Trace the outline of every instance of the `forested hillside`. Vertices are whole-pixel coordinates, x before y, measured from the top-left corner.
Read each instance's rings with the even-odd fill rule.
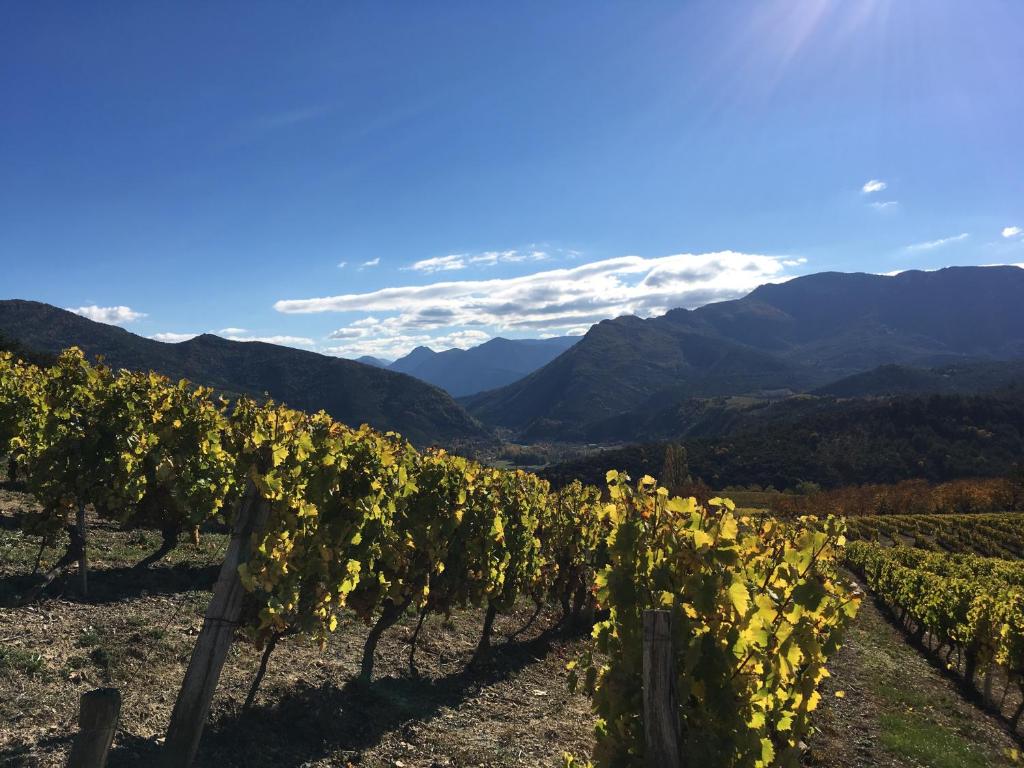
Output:
[[[169,344],[138,336],[118,327],[95,322],[78,315],[43,303],[13,300],[0,302],[0,333],[21,348],[51,356],[74,344],[93,357],[101,356],[110,365],[139,371],[153,370],[173,378],[185,378],[230,394],[266,395],[297,408],[313,411],[322,409],[350,424],[368,423],[381,430],[399,430],[416,443],[427,444],[480,435],[484,431],[447,393],[406,375],[343,359],[266,343],[231,341],[207,334],[180,343]]]
[[[888,483],[913,478],[941,481],[963,477],[988,477],[1010,473],[1024,458],[1024,397],[938,395],[874,400],[799,399],[762,407],[759,411],[718,425],[725,433],[685,440],[691,474],[714,487],[759,485],[785,489],[810,481],[826,487],[866,483]],[[597,478],[601,466],[623,466],[632,472],[659,473],[664,455],[663,444],[642,444],[604,451],[545,469],[543,474],[557,483],[572,477]]]

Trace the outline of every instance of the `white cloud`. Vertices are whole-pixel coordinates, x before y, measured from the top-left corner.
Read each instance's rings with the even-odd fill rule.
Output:
[[[372,353],[385,356],[401,353],[396,347],[414,346],[426,337],[434,347],[445,343],[430,335],[448,329],[475,330],[481,333],[563,334],[584,332],[593,322],[626,314],[654,316],[676,307],[695,307],[709,302],[740,297],[760,284],[788,279],[787,268],[804,264],[802,259],[725,251],[705,254],[680,254],[652,258],[625,256],[508,278],[435,282],[427,285],[391,287],[369,292],[319,298],[277,301],[275,308],[282,313],[374,313],[333,331],[331,338],[346,342],[331,352],[355,356]]]
[[[463,256],[458,254],[449,255],[424,259],[415,262],[406,269],[430,273],[441,271],[447,271],[460,270],[465,268],[466,264]]]
[[[377,318],[372,316],[368,316],[352,323],[351,325],[357,327],[368,327],[378,325],[381,321]]]
[[[232,341],[245,342],[261,342],[285,346],[300,347],[315,347],[316,343],[312,338],[287,335],[274,335],[260,336],[250,335],[246,329],[240,328],[226,328],[208,332]],[[155,340],[168,343],[176,343],[186,341],[196,337],[199,333],[185,333],[165,332],[155,334],[149,337]]]
[[[67,309],[69,311],[100,323],[115,325],[122,325],[130,323],[147,316],[146,313],[138,312],[126,306],[120,306],[102,307],[93,305]]]
[[[523,250],[515,249],[485,251],[478,253],[459,253],[419,260],[404,269],[429,273],[460,270],[472,266],[493,266],[500,263],[518,263],[532,261],[540,261],[549,258],[549,252],[534,247]]]
[[[957,235],[919,243],[912,244],[905,247],[905,251],[915,252],[928,251],[956,242],[965,240],[970,237],[969,233],[964,232]]]
[[[862,191],[865,194],[870,194],[885,190],[887,187],[887,183],[883,181],[875,179],[872,179],[863,184]]]
[[[879,211],[894,211],[899,205],[898,201],[891,200],[889,201],[883,201],[868,203],[872,208]]]
[[[177,343],[187,341],[199,335],[195,333],[184,333],[164,332],[155,334],[149,337],[154,340],[167,343]]]
[[[337,263],[337,268],[342,269],[346,267],[348,263],[347,261],[341,261]]]
[[[373,259],[365,261],[360,265],[360,269],[377,266],[381,261],[379,257]]]
[[[341,329],[330,336],[345,342],[340,345],[323,347],[320,351],[326,354],[354,359],[366,355],[394,359],[404,356],[418,346],[426,346],[436,351],[441,351],[454,348],[465,349],[476,346],[489,340],[492,336],[485,332],[473,329],[462,330],[442,335],[418,334],[400,334],[383,337],[349,337],[338,333],[347,329]]]
[[[295,347],[312,347],[316,346],[316,342],[312,338],[287,335],[254,336],[231,334],[224,334],[224,338],[232,341],[245,342],[260,342],[277,345]]]
[[[527,261],[538,261],[547,259],[550,255],[545,251],[533,248],[527,251],[512,249],[501,251],[488,251],[468,256],[469,263],[490,266],[500,263],[515,263]]]
[[[1024,233],[1024,229],[1018,226],[1009,226],[1002,229],[1001,234],[1003,238],[1013,238],[1018,236]]]
[[[882,273],[875,273],[884,276],[892,277],[897,276],[906,272],[935,272],[946,267],[913,267],[909,268],[897,269]]]

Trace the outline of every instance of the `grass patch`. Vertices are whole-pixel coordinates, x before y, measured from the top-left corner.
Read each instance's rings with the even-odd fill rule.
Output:
[[[39,654],[20,648],[0,645],[0,672],[17,672],[31,677],[44,672],[47,668],[46,660]]]
[[[886,713],[879,718],[881,729],[880,739],[886,749],[898,756],[910,759],[929,768],[990,768],[993,764],[990,755],[979,753],[970,742],[951,730],[931,721],[923,715],[916,713]],[[1001,760],[1000,765],[1006,764]]]
[[[935,703],[932,696],[914,688],[893,686],[890,677],[888,680],[873,677],[871,683],[872,692],[881,699],[892,705],[912,709],[923,709]]]
[[[99,645],[103,638],[103,634],[100,630],[93,626],[86,626],[81,632],[76,642],[77,646],[83,648],[90,648]]]
[[[98,646],[90,652],[89,657],[94,664],[109,675],[112,667],[116,664],[118,655],[111,648],[104,646]]]

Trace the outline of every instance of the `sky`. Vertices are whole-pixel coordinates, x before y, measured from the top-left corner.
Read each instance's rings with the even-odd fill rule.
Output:
[[[417,346],[468,347],[498,335],[514,338],[578,334],[602,319],[630,313],[647,316],[742,295],[760,284],[827,270],[885,273],[950,265],[1024,263],[1024,4],[1015,0],[766,0],[729,2],[645,2],[225,3],[6,3],[0,37],[0,297],[40,300],[167,342],[210,331],[234,339],[265,339],[335,355],[396,357]]]

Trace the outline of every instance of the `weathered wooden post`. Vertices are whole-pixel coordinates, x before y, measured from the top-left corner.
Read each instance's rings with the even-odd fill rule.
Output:
[[[100,688],[83,693],[80,699],[79,731],[74,740],[68,762],[68,768],[104,768],[118,722],[122,700],[119,691],[113,688]]]
[[[76,520],[81,541],[81,550],[79,554],[79,566],[81,586],[83,597],[87,597],[88,593],[88,566],[87,543],[87,527],[85,507],[84,503],[79,500],[76,517]]]
[[[644,610],[643,615],[643,646],[642,659],[644,723],[646,750],[646,765],[650,768],[682,768],[683,764],[680,745],[679,720],[675,688],[675,669],[672,644],[672,613],[666,610]]]
[[[269,504],[251,481],[237,513],[224,562],[171,717],[164,748],[163,763],[166,768],[188,768],[194,760],[216,687],[239,620],[245,594],[237,569],[250,559],[254,537],[264,528],[269,514]]]

